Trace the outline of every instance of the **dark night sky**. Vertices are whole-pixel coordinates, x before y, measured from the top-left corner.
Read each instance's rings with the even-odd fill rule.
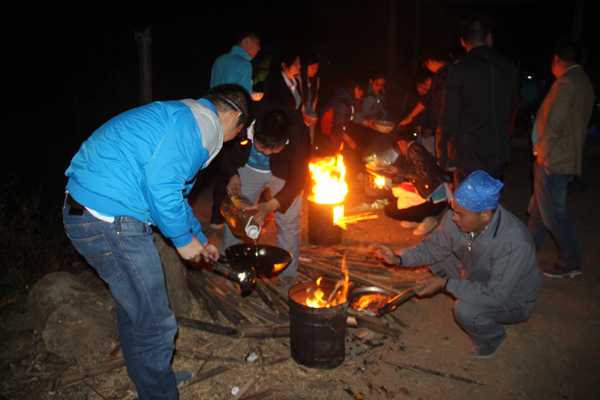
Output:
[[[137,50],[133,37],[133,31],[152,27],[153,92],[155,101],[200,96],[208,86],[212,61],[231,47],[233,33],[238,26],[255,26],[263,32],[263,44],[277,48],[292,45],[315,49],[323,59],[321,101],[326,101],[331,90],[344,83],[339,80],[347,71],[366,70],[372,66],[385,67],[387,58],[388,0],[334,0],[283,2],[269,6],[267,2],[230,0],[225,2],[187,1],[158,2],[108,1],[46,2],[16,1],[10,6],[3,5],[0,20],[2,65],[0,90],[2,166],[4,173],[12,170],[30,181],[53,182],[47,175],[60,176],[80,144],[101,123],[138,103]],[[559,39],[570,35],[575,1],[422,1],[422,45],[444,43],[454,52],[460,51],[459,21],[473,11],[484,11],[497,23],[494,46],[500,53],[522,61],[524,68],[544,72],[544,64],[550,60],[550,50]],[[405,80],[412,74],[415,11],[413,0],[397,0],[396,75]],[[598,1],[587,0],[582,38],[593,45],[598,45],[597,22]],[[76,117],[65,115],[65,110],[75,108],[74,104],[90,107]],[[53,191],[62,192],[62,181],[59,185]]]

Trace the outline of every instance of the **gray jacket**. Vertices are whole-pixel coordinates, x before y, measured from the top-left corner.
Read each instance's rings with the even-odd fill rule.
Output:
[[[469,251],[469,235],[461,232],[452,220],[453,211],[449,209],[437,230],[432,233],[430,237],[414,247],[401,251],[402,266],[415,266],[428,265],[434,273],[446,267],[449,279],[445,290],[458,299],[476,305],[498,307],[504,304],[509,298],[519,306],[525,317],[529,316],[537,304],[537,298],[542,285],[541,276],[538,268],[534,243],[525,225],[516,217],[499,205],[490,223],[481,235],[471,242],[471,250]]]

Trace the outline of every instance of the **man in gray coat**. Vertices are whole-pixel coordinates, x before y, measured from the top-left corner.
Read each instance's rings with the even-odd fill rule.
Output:
[[[434,273],[446,269],[447,278],[434,276],[427,279],[427,287],[418,293],[419,296],[431,296],[442,290],[455,298],[454,312],[456,320],[464,331],[471,337],[473,344],[469,352],[475,358],[489,358],[506,340],[507,336],[503,325],[526,321],[536,306],[542,282],[535,255],[535,247],[527,229],[519,219],[498,204],[502,183],[482,171],[475,171],[455,190],[452,209],[447,212],[437,230],[432,233],[430,238],[409,249],[403,249],[398,256],[390,247],[382,245],[375,246],[381,257],[388,263],[403,267],[413,267],[427,265]]]
[[[538,252],[543,245],[547,232],[550,232],[558,247],[558,262],[544,269],[544,275],[555,278],[574,277],[581,274],[581,252],[574,228],[566,209],[567,186],[581,171],[582,158],[588,123],[594,106],[594,94],[592,84],[583,69],[579,64],[580,53],[574,43],[563,43],[555,49],[552,64],[552,71],[556,79],[539,109],[532,137],[536,159],[533,164],[534,180],[534,193],[531,199],[528,210],[530,216],[528,227]]]

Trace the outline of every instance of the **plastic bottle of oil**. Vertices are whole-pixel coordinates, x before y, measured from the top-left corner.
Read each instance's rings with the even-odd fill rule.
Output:
[[[254,211],[247,211],[246,207],[253,205],[246,196],[241,195],[237,196],[226,197],[221,204],[220,210],[227,224],[235,236],[242,238],[247,237],[256,241],[259,236],[262,227],[254,221]]]

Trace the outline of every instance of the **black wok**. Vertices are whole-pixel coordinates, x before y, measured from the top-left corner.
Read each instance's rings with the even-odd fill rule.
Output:
[[[292,255],[285,250],[274,246],[259,244],[241,244],[228,247],[225,251],[228,264],[239,271],[244,271],[253,267],[257,275],[270,275],[278,273],[286,267],[292,260]]]

